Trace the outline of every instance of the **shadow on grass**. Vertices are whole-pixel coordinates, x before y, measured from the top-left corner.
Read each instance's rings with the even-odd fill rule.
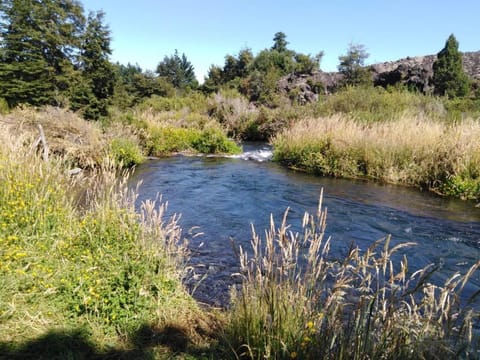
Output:
[[[87,331],[79,329],[67,330],[52,330],[36,339],[21,343],[0,343],[0,359],[63,359],[152,359],[173,358],[177,355],[189,355],[193,357],[208,358],[204,350],[192,344],[185,329],[169,326],[160,329],[156,329],[148,325],[142,325],[132,336],[130,342],[120,349],[113,349],[105,350],[99,349]]]

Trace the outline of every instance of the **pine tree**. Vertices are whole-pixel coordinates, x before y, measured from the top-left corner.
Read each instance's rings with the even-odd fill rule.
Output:
[[[1,0],[0,5],[0,96],[6,99],[10,106],[14,106],[20,103],[27,103],[35,105],[52,104],[57,105],[61,104],[70,85],[70,78],[73,71],[73,64],[78,47],[79,37],[83,29],[84,19],[82,6],[77,0]]]
[[[287,51],[287,47],[288,43],[286,40],[286,34],[282,32],[279,32],[275,33],[273,40],[274,42],[274,44],[271,49],[279,52],[283,52]]]
[[[195,75],[193,66],[184,53],[180,57],[177,50],[175,50],[175,53],[171,56],[165,56],[162,62],[159,63],[157,67],[157,74],[161,77],[163,77],[172,84],[178,89],[184,89],[188,87],[192,88],[196,88],[198,85]]]
[[[447,40],[444,47],[437,55],[437,59],[433,65],[433,74],[432,83],[434,86],[434,93],[438,95],[452,97],[461,97],[466,95],[469,90],[469,80],[463,69],[462,56],[458,49],[458,42],[452,33]]]
[[[90,119],[97,119],[108,114],[108,109],[109,101],[114,92],[115,80],[115,71],[113,66],[108,59],[111,54],[110,41],[110,30],[103,24],[104,14],[102,11],[89,14],[86,28],[82,38],[79,66],[82,75],[81,80],[82,84],[75,89],[72,94],[72,102],[71,106],[73,110],[82,109],[85,118]]]

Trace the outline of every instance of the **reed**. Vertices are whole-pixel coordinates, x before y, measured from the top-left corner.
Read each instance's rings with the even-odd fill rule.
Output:
[[[391,121],[368,123],[353,120],[343,115],[335,115],[323,118],[309,118],[297,123],[291,128],[282,132],[273,139],[274,149],[274,159],[291,167],[322,175],[351,178],[362,178],[391,183],[408,185],[430,190],[443,194],[472,199],[480,199],[480,148],[477,140],[480,135],[480,123],[470,118],[458,123],[452,124],[432,120],[427,117],[404,114],[400,119]]]
[[[233,302],[224,340],[238,358],[269,359],[418,359],[428,358],[445,359],[478,356],[479,337],[472,334],[472,322],[479,316],[472,307],[475,297],[466,304],[461,304],[460,295],[465,284],[480,265],[480,260],[464,275],[455,274],[441,286],[432,285],[429,280],[434,268],[429,266],[414,272],[410,271],[405,257],[396,265],[391,257],[413,243],[392,246],[389,237],[377,241],[364,251],[352,246],[346,258],[338,262],[329,258],[330,238],[325,238],[327,210],[323,208],[321,195],[317,215],[304,214],[301,233],[292,232],[287,222],[288,209],[277,229],[273,218],[263,240],[253,229],[252,251],[239,248],[241,287],[232,293]]]

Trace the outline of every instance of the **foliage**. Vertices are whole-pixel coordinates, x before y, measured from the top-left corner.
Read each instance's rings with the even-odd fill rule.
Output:
[[[322,98],[316,103],[309,106],[313,111],[313,116],[329,116],[337,114],[342,114],[355,119],[366,122],[388,121],[398,119],[406,112],[441,119],[445,117],[446,108],[440,99],[424,95],[413,93],[404,89],[392,89],[386,90],[382,87],[360,86],[348,86],[330,95]]]
[[[148,131],[147,147],[149,155],[159,156],[163,156],[178,152],[196,152],[208,154],[223,153],[235,154],[240,152],[240,148],[232,141],[227,138],[219,129],[213,128],[206,128],[202,130],[191,128],[182,128],[170,126],[151,126]]]
[[[434,86],[434,91],[437,95],[452,97],[461,97],[467,95],[470,87],[469,80],[463,69],[462,56],[458,49],[458,42],[452,33],[447,40],[444,47],[437,55],[437,59],[433,65],[433,75],[432,82]]]
[[[264,49],[254,56],[250,49],[242,49],[237,56],[229,55],[225,56],[225,62],[223,67],[215,66],[211,66],[203,88],[204,91],[209,92],[217,91],[224,87],[233,88],[237,90],[247,97],[250,101],[257,102],[272,107],[280,105],[280,96],[277,85],[278,80],[283,76],[294,72],[310,74],[319,69],[320,62],[323,55],[323,51],[313,57],[312,56],[296,52],[287,48],[288,43],[286,39],[286,35],[282,32],[277,32],[273,37],[274,45],[269,49]]]
[[[305,213],[300,232],[294,234],[287,222],[288,209],[278,229],[272,218],[264,240],[253,230],[252,250],[248,251],[240,247],[239,251],[241,288],[232,292],[232,307],[226,329],[225,342],[235,353],[237,358],[260,359],[374,359],[378,358],[399,359],[474,357],[479,339],[471,334],[473,319],[478,315],[472,301],[462,306],[459,296],[468,280],[480,266],[480,261],[473,265],[465,275],[454,274],[443,286],[436,286],[428,282],[435,269],[431,265],[411,273],[405,256],[398,265],[393,259],[403,248],[416,244],[412,243],[391,245],[390,237],[374,242],[365,252],[352,245],[344,260],[332,261],[329,256],[331,239],[325,237],[327,211],[322,209],[322,195],[316,216]]]
[[[9,108],[8,104],[6,100],[2,98],[0,98],[0,114],[5,114],[9,112]]]
[[[281,32],[276,32],[273,39],[274,43],[271,49],[272,50],[280,52],[284,52],[287,51],[287,47],[288,43],[286,40],[286,36],[285,33]]]
[[[220,153],[233,154],[237,154],[241,152],[241,148],[232,141],[228,139],[225,135],[220,129],[213,127],[207,127],[194,138],[191,145],[195,150],[201,153],[208,154],[216,154]]]
[[[189,112],[206,113],[208,108],[207,99],[202,93],[196,92],[190,92],[182,96],[164,97],[155,95],[141,102],[137,107],[139,110],[146,110],[148,109],[155,112],[165,112],[180,111],[184,110]]]
[[[165,56],[163,60],[158,65],[156,71],[159,76],[164,78],[172,84],[176,89],[183,89],[187,88],[194,89],[199,85],[195,77],[194,68],[190,61],[189,62],[185,54],[179,55],[176,49],[174,54],[170,56]]]
[[[0,9],[2,20],[0,24],[0,96],[7,100],[10,107],[23,103],[38,105],[48,104],[57,105],[63,105],[62,97],[71,86],[70,78],[74,69],[75,58],[84,24],[83,8],[77,0],[20,1],[6,0],[1,2]]]
[[[114,138],[110,144],[110,152],[116,162],[123,165],[125,167],[131,167],[141,163],[145,160],[141,149],[138,144],[129,139],[125,138]]]
[[[108,109],[109,101],[114,92],[115,78],[115,72],[113,67],[108,58],[111,54],[110,41],[110,31],[104,24],[104,12],[89,13],[86,29],[82,37],[82,42],[80,46],[80,61],[79,65],[82,71],[82,80],[85,85],[73,91],[74,95],[71,105],[72,110],[81,110],[85,118],[97,120],[101,117],[105,117],[108,113]]]
[[[126,66],[118,64],[115,66],[117,73],[117,81],[115,88],[113,102],[116,106],[122,109],[133,107],[145,100],[153,96],[169,97],[173,97],[176,95],[176,91],[173,85],[164,78],[156,76],[152,71],[143,71],[138,65],[134,65],[129,64]]]
[[[339,57],[338,71],[344,76],[343,81],[343,85],[349,86],[368,85],[373,84],[369,70],[365,66],[365,61],[369,55],[366,50],[364,45],[351,43],[347,51],[347,54]]]

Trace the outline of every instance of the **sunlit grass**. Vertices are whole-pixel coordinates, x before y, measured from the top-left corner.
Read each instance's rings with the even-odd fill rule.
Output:
[[[278,161],[292,167],[323,175],[350,178],[362,178],[391,183],[408,185],[431,190],[444,194],[465,198],[478,199],[480,195],[480,146],[477,140],[480,136],[480,122],[470,119],[454,124],[431,120],[425,117],[406,114],[400,118],[391,121],[368,123],[351,119],[341,114],[322,118],[310,118],[299,122],[290,129],[284,131],[274,138],[274,158]]]
[[[240,256],[242,285],[232,296],[233,303],[225,335],[225,343],[238,357],[256,359],[427,359],[476,358],[480,338],[472,333],[472,324],[479,316],[472,306],[475,296],[469,302],[461,304],[460,295],[466,283],[480,265],[480,261],[473,265],[465,275],[453,274],[442,287],[431,284],[428,279],[434,270],[431,265],[417,271],[409,269],[407,258],[394,264],[393,255],[412,243],[391,246],[389,237],[373,243],[368,249],[362,250],[353,245],[345,259],[335,261],[329,258],[330,240],[325,238],[327,212],[320,205],[317,215],[304,214],[301,233],[292,232],[287,221],[288,210],[278,228],[272,217],[270,230],[266,230],[264,240],[253,231],[252,250],[240,248]]]
[[[176,217],[165,217],[166,205],[153,201],[145,202],[137,213],[134,206],[136,193],[126,187],[127,174],[118,177],[119,169],[108,157],[89,175],[69,176],[63,158],[52,157],[47,163],[23,145],[29,138],[12,138],[8,129],[2,128],[0,140],[5,145],[0,150],[0,344],[12,346],[42,336],[50,331],[61,329],[81,329],[92,336],[93,342],[100,349],[125,346],[138,329],[146,325],[160,329],[167,324],[186,324],[189,318],[201,319],[203,314],[181,284],[185,275],[186,247]]]

